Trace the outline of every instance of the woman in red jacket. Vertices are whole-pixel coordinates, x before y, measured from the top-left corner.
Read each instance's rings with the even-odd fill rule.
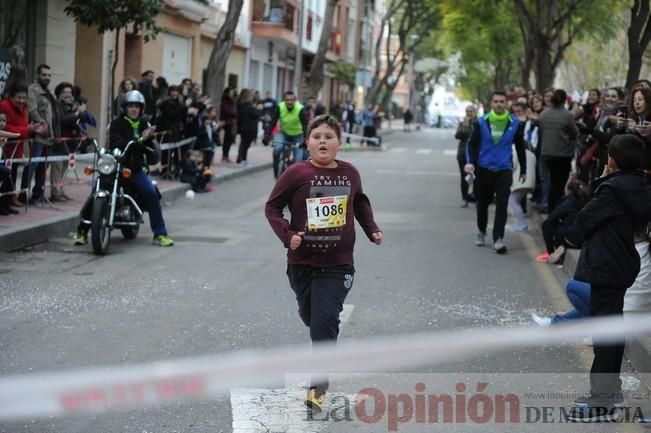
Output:
[[[6,131],[19,134],[19,139],[23,140],[27,139],[34,133],[48,128],[40,124],[30,123],[27,108],[27,97],[28,89],[26,84],[18,83],[11,86],[7,91],[7,98],[0,102],[0,109],[7,114],[7,124],[5,128]],[[3,152],[6,158],[23,158],[23,141],[8,142],[4,147]],[[15,186],[17,176],[18,164],[12,164],[12,169],[11,176],[12,182]],[[17,206],[25,205],[15,197],[12,203]],[[29,187],[26,185],[21,185],[21,189]]]

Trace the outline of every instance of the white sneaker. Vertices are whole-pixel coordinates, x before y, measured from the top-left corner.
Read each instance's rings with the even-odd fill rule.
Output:
[[[507,250],[507,248],[505,244],[504,243],[502,238],[498,238],[494,243],[493,248],[497,254],[505,254]]]
[[[552,321],[553,320],[549,317],[540,316],[535,313],[531,313],[532,320],[538,325],[542,327],[547,327],[551,325]]]
[[[479,232],[477,235],[475,243],[476,246],[483,246],[485,245],[485,241],[486,235],[485,233]]]

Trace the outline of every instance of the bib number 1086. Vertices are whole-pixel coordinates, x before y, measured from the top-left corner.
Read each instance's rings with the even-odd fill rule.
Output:
[[[317,218],[324,217],[341,215],[345,213],[344,205],[341,203],[337,205],[336,204],[320,206],[316,206],[314,210]]]
[[[321,229],[326,228],[341,227],[346,224],[346,217],[348,196],[343,196],[312,198],[308,198],[306,202],[308,214],[308,229]]]

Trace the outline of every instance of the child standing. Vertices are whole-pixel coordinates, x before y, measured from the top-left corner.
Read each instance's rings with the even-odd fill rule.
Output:
[[[342,144],[340,127],[336,117],[324,115],[315,118],[307,128],[307,145],[312,159],[294,163],[277,181],[266,204],[265,214],[272,228],[288,250],[288,262],[287,273],[290,285],[296,295],[301,319],[309,328],[312,342],[332,342],[337,340],[339,329],[339,317],[345,299],[352,286],[355,270],[353,264],[353,252],[355,240],[354,219],[359,222],[368,238],[377,245],[382,244],[383,234],[375,222],[369,199],[363,192],[359,172],[349,163],[336,159],[337,153]],[[315,412],[323,410],[328,381],[311,385],[305,403],[308,408]],[[289,222],[283,215],[284,206],[288,206],[291,217]]]
[[[644,145],[642,141],[634,135],[627,134],[613,137],[608,147],[608,162],[601,177],[592,182],[593,195],[576,217],[575,228],[584,240],[574,279],[589,283],[591,287],[590,316],[622,316],[626,289],[632,285],[640,270],[640,257],[634,245],[634,233],[651,221],[651,193],[645,185],[644,174],[639,170]],[[606,343],[594,339],[594,358],[590,374],[590,393],[576,399],[568,417],[574,421],[615,421],[622,415],[616,407],[621,401],[622,391],[619,377],[624,349],[624,342]]]

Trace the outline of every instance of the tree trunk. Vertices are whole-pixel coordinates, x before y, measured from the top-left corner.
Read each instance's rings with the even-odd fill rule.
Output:
[[[651,19],[648,19],[650,10],[650,0],[635,0],[634,4],[631,9],[631,22],[628,31],[628,44],[629,62],[626,82],[625,87],[630,90],[639,78],[642,65],[642,58],[651,38]]]
[[[310,70],[306,88],[307,92],[307,97],[313,97],[317,98],[320,91],[323,85],[324,77],[324,67],[326,59],[326,55],[330,41],[332,36],[334,11],[339,0],[328,0],[326,6],[324,17],[324,22],[318,48],[312,63]]]
[[[545,38],[539,38],[535,41],[536,49],[536,53],[534,70],[537,90],[542,94],[546,88],[552,87],[555,79],[555,69],[553,66],[552,58],[549,47]]]
[[[229,4],[226,18],[217,35],[210,58],[207,70],[207,78],[205,86],[206,95],[212,99],[212,103],[220,110],[221,94],[225,86],[225,77],[226,65],[234,42],[235,32],[244,0],[229,0]]]
[[[534,60],[535,53],[532,50],[525,47],[524,59],[523,60],[520,79],[520,85],[526,89],[530,89],[532,88],[530,80],[531,72]]]

